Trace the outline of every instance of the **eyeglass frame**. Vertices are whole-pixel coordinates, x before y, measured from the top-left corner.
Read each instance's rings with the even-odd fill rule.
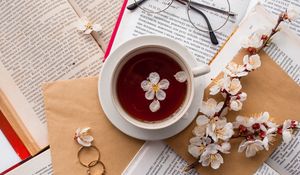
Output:
[[[146,10],[139,6],[143,3],[148,0],[134,0],[134,3],[131,4],[127,6],[127,9],[133,11],[131,10],[136,10],[134,9],[139,8],[147,13],[151,13],[158,14],[167,10],[173,3],[175,1],[183,5],[187,5],[187,12],[188,18],[191,24],[198,30],[204,32],[209,32],[210,39],[211,41],[214,45],[218,45],[219,43],[217,38],[215,34],[215,31],[217,31],[224,27],[227,23],[229,20],[230,16],[235,16],[236,14],[232,12],[231,11],[231,7],[229,1],[230,0],[226,0],[228,5],[228,11],[223,10],[208,6],[202,4],[198,4],[196,5],[200,5],[203,7],[208,8],[215,11],[222,13],[228,13],[225,23],[221,25],[221,26],[214,30],[212,28],[208,18],[207,17],[202,11],[195,7],[190,3],[193,1],[189,0],[171,0],[167,7],[162,10],[155,12]],[[207,25],[209,30],[203,30],[198,28],[192,21],[190,17],[189,10],[192,10],[190,9],[194,10],[201,15],[204,19]]]

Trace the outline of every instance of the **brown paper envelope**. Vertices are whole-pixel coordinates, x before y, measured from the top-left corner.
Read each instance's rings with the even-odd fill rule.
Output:
[[[99,103],[97,89],[98,78],[96,77],[83,79],[62,81],[54,83],[47,84],[43,87],[46,115],[48,124],[49,138],[54,174],[59,175],[66,175],[70,174],[75,175],[79,175],[86,174],[87,169],[80,165],[77,158],[77,153],[80,147],[73,139],[75,131],[78,127],[91,127],[91,132],[94,137],[94,145],[100,149],[101,153],[101,160],[106,166],[108,175],[120,175],[142,145],[143,142],[129,137],[117,130],[107,119]],[[90,152],[84,152],[83,157],[85,159],[90,156],[94,155],[92,151]]]
[[[242,111],[236,112],[231,111],[228,115],[229,121],[234,121],[236,116],[239,115],[249,116],[249,115],[266,111],[269,112],[275,122],[280,123],[287,119],[293,119],[300,120],[300,88],[267,54],[263,53],[261,55],[262,65],[261,67],[248,75],[241,80],[243,88],[242,91],[247,93],[248,97],[246,101],[244,102]],[[223,154],[224,160],[224,164],[217,170],[213,170],[210,168],[206,168],[199,166],[197,167],[198,171],[201,175],[215,175],[219,174],[226,175],[238,175],[242,174],[249,175],[254,173],[270,155],[279,144],[279,142],[274,143],[274,144],[269,151],[262,151],[258,152],[257,156],[252,158],[246,158],[244,153],[238,153],[237,151],[241,139],[236,139],[230,142],[232,146],[231,153],[227,155]],[[179,155],[190,163],[194,162],[195,160],[187,151],[189,140],[192,136],[192,129],[196,126],[194,121],[189,127],[179,134],[167,140],[167,142]],[[243,57],[246,53],[244,51],[240,51],[234,59],[235,62],[240,63]],[[205,101],[209,96],[209,87],[205,91]],[[278,140],[281,140],[280,136]]]

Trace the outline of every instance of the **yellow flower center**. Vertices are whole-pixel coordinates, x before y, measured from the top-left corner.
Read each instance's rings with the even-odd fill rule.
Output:
[[[92,29],[92,22],[91,24],[90,22],[86,24],[85,27],[88,29]]]
[[[210,157],[211,162],[213,162],[213,161],[217,160],[217,158],[215,154],[211,154]]]
[[[204,145],[200,145],[199,147],[199,151],[202,155],[203,151],[204,153],[205,147]]]
[[[159,84],[156,84],[152,85],[152,88],[154,92],[156,92],[160,89],[158,85]]]

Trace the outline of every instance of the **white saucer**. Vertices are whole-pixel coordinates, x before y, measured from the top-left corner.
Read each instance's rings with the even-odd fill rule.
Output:
[[[166,128],[155,130],[142,129],[130,123],[121,116],[113,104],[111,88],[112,80],[112,75],[115,67],[122,57],[124,46],[126,49],[135,48],[136,46],[155,45],[159,44],[168,47],[172,46],[172,49],[177,51],[183,49],[184,47],[178,43],[170,39],[161,37],[151,35],[153,36],[144,36],[132,39],[127,42],[112,52],[105,62],[100,73],[98,84],[98,93],[100,102],[105,113],[110,122],[121,131],[126,134],[132,137],[143,140],[160,140],[168,138],[173,136],[177,134],[186,128],[193,120],[196,116],[203,98],[204,87],[205,81],[205,76],[195,78],[194,88],[195,88],[194,98],[191,105],[188,110],[184,117],[174,124]],[[186,62],[193,68],[199,65],[193,57],[187,57]]]

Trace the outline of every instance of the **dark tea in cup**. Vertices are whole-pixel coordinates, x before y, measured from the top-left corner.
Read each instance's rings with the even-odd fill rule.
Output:
[[[175,116],[182,106],[187,100],[189,78],[184,81],[178,81],[175,75],[179,72],[183,73],[186,71],[182,64],[179,64],[178,60],[174,60],[175,55],[165,53],[156,49],[152,49],[143,52],[130,54],[119,67],[118,73],[116,75],[116,86],[115,84],[116,96],[121,107],[130,117],[143,122],[157,122],[165,120],[173,116]]]

